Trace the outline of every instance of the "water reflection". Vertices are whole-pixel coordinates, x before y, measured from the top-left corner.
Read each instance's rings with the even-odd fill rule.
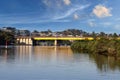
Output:
[[[34,55],[33,53],[34,59],[38,60],[42,62],[48,62],[51,63],[49,62],[56,63],[59,61],[68,61],[69,59],[73,59],[71,58],[73,54],[70,48],[68,47],[42,47],[37,46],[33,47],[33,49]]]
[[[115,59],[114,57],[110,57],[109,55],[109,57],[97,54],[92,54],[94,55],[89,55],[90,59],[94,61],[96,65],[99,70],[99,71],[103,72],[107,72],[111,70],[113,71],[118,70],[120,70],[120,61]]]
[[[7,49],[6,50],[3,46],[1,49],[0,47],[0,62],[11,62],[15,60],[15,52],[14,47],[10,47]]]
[[[16,59],[22,62],[30,62],[30,61],[32,57],[32,52],[33,54],[32,50],[32,46],[17,46],[15,47],[16,53],[15,51],[16,55]]]
[[[56,64],[54,65],[61,64],[74,64],[79,65],[86,64],[86,63],[93,66],[94,65],[97,69],[98,71],[103,72],[107,72],[113,70],[111,71],[116,71],[116,70],[120,71],[120,62],[119,60],[115,60],[115,58],[111,57],[106,57],[101,55],[80,53],[73,53],[69,47],[47,47],[33,46],[35,47],[29,46],[18,46],[14,47],[7,49],[0,48],[0,63],[10,63],[12,62],[21,63],[19,62],[24,63],[32,63],[36,64],[34,63],[41,64]]]

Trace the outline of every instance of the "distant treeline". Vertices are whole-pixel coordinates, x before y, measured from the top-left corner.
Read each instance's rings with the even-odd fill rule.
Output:
[[[87,32],[82,30],[76,29],[66,29],[68,30],[58,31],[55,32],[57,35],[62,34],[64,36],[69,36],[67,35],[75,36],[88,37],[95,37],[93,38],[100,37],[119,37],[120,35],[120,34],[114,33],[108,33],[110,34],[103,32],[99,32],[99,33],[92,31],[94,32]],[[42,32],[40,33],[45,33],[46,35],[50,33],[54,33],[53,31],[49,30],[45,31],[41,31]],[[35,31],[31,32],[31,34],[39,34],[40,32],[40,31],[36,30],[33,30]]]
[[[8,44],[12,44],[15,43],[15,36],[21,36],[19,35],[26,36],[32,36],[34,33],[35,37],[36,35],[39,36],[40,36],[40,33],[42,33],[48,36],[54,36],[53,34],[55,33],[55,36],[69,36],[82,37],[94,37],[92,38],[104,37],[109,38],[120,37],[120,34],[115,33],[109,34],[107,34],[103,32],[95,33],[97,32],[92,32],[90,33],[82,30],[76,29],[69,29],[61,31],[58,31],[54,32],[48,29],[47,31],[41,31],[35,30],[32,32],[28,30],[19,30],[13,27],[4,27],[0,29],[0,45],[2,45],[6,44],[7,41]]]
[[[71,46],[72,50],[76,52],[89,53],[100,54],[108,56],[111,56],[120,57],[120,40],[116,38],[108,39],[110,38],[99,38],[101,39],[96,39],[92,41],[86,41],[88,40],[84,41],[77,41],[73,42],[73,44]]]
[[[14,27],[3,27],[1,28],[0,29],[2,32],[10,32],[14,34],[16,36],[42,36],[40,35],[49,36],[74,36],[79,37],[77,36],[84,37],[95,37],[93,38],[100,37],[119,37],[120,35],[120,34],[114,33],[110,33],[108,34],[104,32],[98,32],[100,33],[96,32],[92,31],[94,32],[88,32],[83,30],[77,29],[68,29],[61,31],[53,31],[49,29],[44,31],[38,30],[32,30],[34,31],[26,30],[17,29]]]

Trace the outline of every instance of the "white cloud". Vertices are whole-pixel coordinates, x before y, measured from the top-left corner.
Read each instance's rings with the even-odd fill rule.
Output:
[[[59,15],[52,18],[57,20],[58,19],[63,19],[69,16],[75,12],[81,10],[82,10],[90,6],[91,5],[82,5],[84,6],[79,6],[72,8],[66,12],[64,13],[62,14],[64,15]]]
[[[71,3],[71,1],[69,0],[63,0],[65,5],[70,5]]]
[[[74,14],[74,18],[75,20],[79,19],[79,18],[78,14]]]
[[[93,27],[97,25],[93,22],[91,21],[87,23],[89,24],[88,25],[91,27]]]
[[[43,0],[43,3],[47,6],[51,6],[53,4],[49,1],[51,0]]]
[[[63,1],[61,0],[42,0],[43,4],[47,6],[48,8],[57,9],[64,7],[63,6]]]
[[[93,12],[98,18],[102,18],[112,16],[111,12],[110,14],[111,9],[99,4],[98,6],[97,4],[93,10]]]

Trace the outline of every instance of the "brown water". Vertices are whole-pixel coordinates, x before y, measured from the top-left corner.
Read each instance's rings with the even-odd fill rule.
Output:
[[[120,80],[120,61],[118,60],[116,60],[112,57],[106,57],[101,55],[97,55],[81,53],[73,53],[70,48],[71,47],[47,47],[33,46],[35,47],[29,46],[14,46],[16,47],[11,47],[7,50],[2,48],[0,50],[0,80]]]

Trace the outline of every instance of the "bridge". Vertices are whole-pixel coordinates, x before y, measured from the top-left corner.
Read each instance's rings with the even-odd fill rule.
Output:
[[[35,41],[54,41],[54,46],[57,46],[57,41],[62,40],[60,41],[70,40],[68,41],[82,40],[92,40],[95,38],[91,37],[32,37],[18,36],[20,37],[16,37],[17,43],[19,44],[32,45],[33,45]]]

